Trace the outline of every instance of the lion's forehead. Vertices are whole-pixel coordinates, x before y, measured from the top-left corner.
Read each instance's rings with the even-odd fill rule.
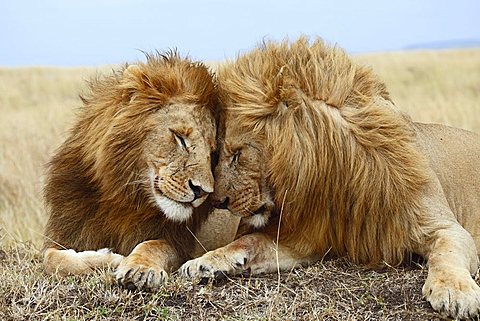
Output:
[[[223,134],[223,149],[229,153],[233,153],[239,150],[251,150],[249,149],[256,150],[262,147],[264,142],[264,138],[261,133],[256,132],[245,127],[240,126],[232,122],[232,124],[227,126]]]
[[[172,104],[165,109],[164,113],[166,117],[165,127],[179,131],[179,133],[187,137],[192,137],[192,139],[200,139],[201,136],[206,140],[208,145],[216,146],[215,145],[216,123],[215,122],[214,115],[207,109],[201,106],[181,104]]]

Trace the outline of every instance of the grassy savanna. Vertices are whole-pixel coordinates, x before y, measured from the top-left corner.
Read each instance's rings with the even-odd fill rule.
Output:
[[[442,318],[433,312],[421,297],[421,287],[427,274],[423,265],[372,271],[352,265],[343,260],[324,262],[288,273],[251,278],[245,277],[204,284],[195,284],[174,278],[158,293],[137,293],[119,289],[113,282],[109,273],[100,271],[91,276],[66,278],[48,277],[43,274],[39,252],[46,215],[43,207],[41,194],[45,164],[64,137],[74,118],[75,110],[82,105],[78,96],[86,86],[85,80],[97,73],[109,72],[109,68],[102,66],[101,70],[93,68],[71,69],[49,68],[0,68],[0,243],[0,320],[49,319],[57,320],[90,319],[220,319],[325,319],[352,320],[357,319],[420,320]],[[358,62],[369,65],[384,79],[396,104],[418,121],[443,123],[480,133],[480,49],[467,50],[390,53],[356,56]]]

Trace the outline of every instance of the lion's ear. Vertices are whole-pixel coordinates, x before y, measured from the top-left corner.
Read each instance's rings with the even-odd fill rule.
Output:
[[[143,90],[148,83],[148,78],[140,66],[133,64],[127,66],[124,70],[122,76],[121,86],[124,91],[122,96],[124,101],[128,102],[132,100],[137,92]]]
[[[139,74],[141,74],[141,70],[139,66],[135,64],[130,64],[132,65],[129,65],[124,69],[123,74],[124,77],[138,77]]]

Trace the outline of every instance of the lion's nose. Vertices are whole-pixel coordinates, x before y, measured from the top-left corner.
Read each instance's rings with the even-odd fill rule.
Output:
[[[205,195],[209,193],[205,191],[201,187],[193,184],[191,180],[189,180],[189,186],[193,192],[194,194],[194,200],[195,200],[204,196]]]
[[[229,197],[227,197],[222,200],[220,200],[216,199],[212,200],[212,204],[215,208],[220,209],[228,209],[229,201]]]

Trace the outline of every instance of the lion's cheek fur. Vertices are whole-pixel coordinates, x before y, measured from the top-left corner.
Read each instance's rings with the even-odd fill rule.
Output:
[[[193,212],[193,207],[189,205],[184,205],[180,203],[174,201],[166,197],[159,195],[154,195],[156,203],[166,217],[168,219],[174,222],[182,223],[187,221],[192,216]]]

